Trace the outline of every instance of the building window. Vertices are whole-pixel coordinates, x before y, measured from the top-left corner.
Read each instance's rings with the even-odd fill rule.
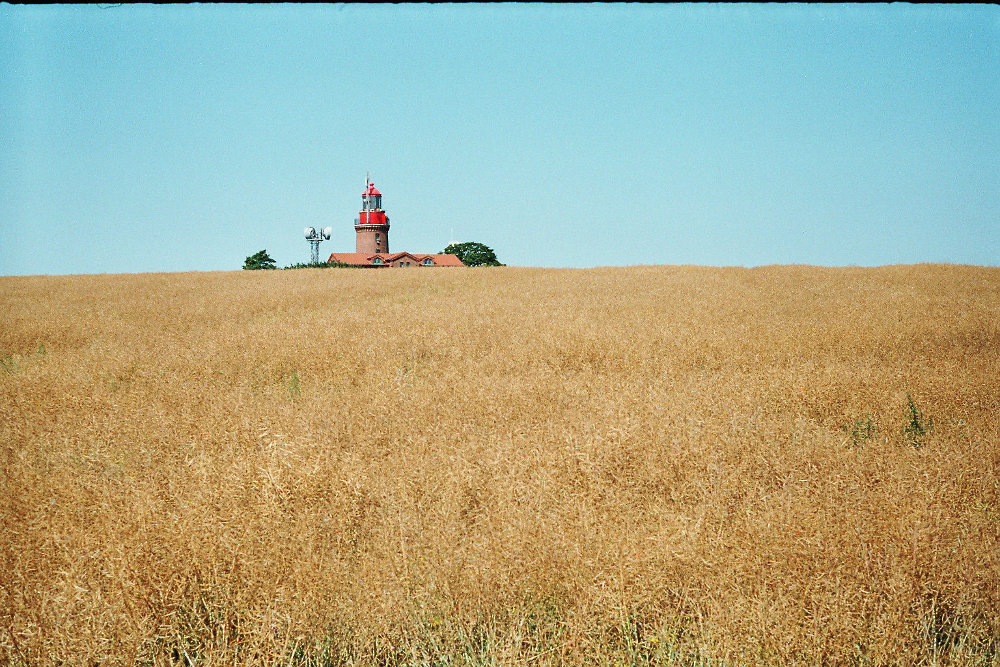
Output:
[[[383,264],[383,260],[379,257],[375,257],[372,264],[379,265]]]
[[[433,260],[430,258],[425,258],[425,260],[423,260],[423,264],[426,265],[431,265],[433,264]]]

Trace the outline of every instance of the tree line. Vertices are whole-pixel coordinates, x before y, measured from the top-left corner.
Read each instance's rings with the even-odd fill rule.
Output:
[[[450,243],[440,254],[455,254],[467,266],[505,266],[498,259],[493,249],[479,242]],[[265,248],[245,258],[243,270],[272,270],[278,268],[275,261],[267,252]],[[284,269],[311,268],[339,268],[352,266],[339,262],[322,262],[318,263],[300,263],[289,265]]]

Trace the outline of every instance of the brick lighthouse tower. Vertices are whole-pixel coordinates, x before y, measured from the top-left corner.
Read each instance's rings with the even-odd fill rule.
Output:
[[[368,254],[379,253],[389,253],[389,242],[388,238],[389,226],[389,219],[382,208],[381,194],[366,176],[366,188],[362,195],[362,208],[355,222],[356,238],[356,252]]]
[[[458,256],[453,254],[418,254],[404,251],[390,254],[388,237],[389,219],[382,208],[381,194],[367,176],[365,189],[362,195],[362,208],[354,223],[356,234],[356,253],[331,253],[327,262],[355,266],[375,267],[446,266],[465,266]]]

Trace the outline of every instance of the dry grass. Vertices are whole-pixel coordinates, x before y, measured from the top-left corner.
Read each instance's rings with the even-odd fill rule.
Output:
[[[0,662],[13,665],[78,664],[998,664],[1000,631],[1000,269],[922,264],[872,269],[643,267],[584,270],[498,269],[341,270],[0,278],[0,523]]]

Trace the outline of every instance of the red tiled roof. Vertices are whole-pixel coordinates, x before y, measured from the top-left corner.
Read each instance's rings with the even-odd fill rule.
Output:
[[[347,264],[362,265],[371,264],[371,260],[375,255],[364,253],[332,253],[327,260],[329,262],[338,262]]]
[[[421,261],[427,257],[432,257],[435,266],[465,266],[463,262],[459,259],[457,255],[451,254],[432,254],[430,255],[426,255],[418,256]]]
[[[419,266],[428,257],[432,259],[434,266],[465,266],[457,256],[452,254],[420,254],[404,252],[396,253],[332,253],[327,260],[331,261],[354,265],[372,265],[374,258],[379,256],[386,265],[404,256],[412,258]]]

